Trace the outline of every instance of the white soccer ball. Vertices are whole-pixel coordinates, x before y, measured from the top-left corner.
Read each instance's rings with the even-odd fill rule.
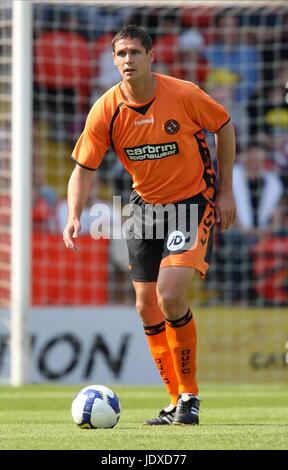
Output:
[[[89,385],[79,391],[72,403],[71,411],[73,420],[80,428],[87,429],[113,428],[117,423],[120,417],[121,409],[120,401],[115,393],[110,389],[102,385]]]

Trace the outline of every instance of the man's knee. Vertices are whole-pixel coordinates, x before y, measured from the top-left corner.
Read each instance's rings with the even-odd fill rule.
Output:
[[[146,295],[137,296],[136,303],[136,308],[141,318],[144,325],[149,326],[156,325],[164,320],[163,314],[159,308],[156,298],[147,297]]]
[[[149,299],[145,296],[138,296],[136,300],[136,309],[138,313],[139,313],[141,317],[146,316],[149,312],[149,307],[151,310],[151,300],[149,303]]]
[[[172,291],[168,289],[164,288],[160,288],[157,293],[158,297],[158,303],[161,310],[168,319],[177,319],[179,316],[179,314],[182,314],[183,306],[187,304],[184,298],[183,300],[183,296],[176,291]]]

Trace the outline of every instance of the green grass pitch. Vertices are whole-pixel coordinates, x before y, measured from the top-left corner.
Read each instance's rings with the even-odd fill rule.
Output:
[[[201,410],[199,426],[174,426],[148,427],[142,425],[143,420],[154,416],[167,402],[167,397],[161,387],[148,387],[116,386],[112,387],[121,399],[122,411],[120,421],[114,429],[102,430],[81,430],[71,420],[70,410],[72,399],[81,387],[75,386],[34,385],[18,388],[0,386],[0,450],[40,449],[47,450],[91,449],[96,450],[183,450],[206,449],[288,449],[288,388],[283,385],[209,385],[201,386]]]

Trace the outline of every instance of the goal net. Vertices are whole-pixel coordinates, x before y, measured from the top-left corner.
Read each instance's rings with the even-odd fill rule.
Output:
[[[272,367],[275,378],[282,380],[286,365],[285,347],[288,331],[288,316],[284,314],[288,303],[288,215],[287,211],[288,151],[288,50],[288,5],[284,2],[165,2],[103,2],[33,2],[33,151],[32,268],[31,289],[33,306],[45,306],[134,305],[135,298],[129,277],[127,253],[124,240],[105,237],[94,241],[90,235],[90,226],[94,219],[90,214],[90,207],[97,202],[110,206],[117,224],[121,225],[121,213],[112,196],[121,196],[123,205],[127,203],[131,189],[131,180],[110,148],[97,172],[91,195],[82,217],[82,233],[77,242],[79,249],[77,256],[64,248],[61,234],[67,219],[66,191],[73,164],[69,157],[75,143],[83,128],[88,111],[97,98],[121,79],[111,57],[111,39],[122,24],[134,23],[144,27],[151,34],[156,50],[154,71],[195,82],[229,110],[237,135],[237,156],[233,182],[237,208],[237,223],[228,232],[215,232],[213,261],[206,281],[195,280],[188,297],[192,308],[199,312],[199,323],[209,378],[217,380],[217,349],[228,352],[220,370],[229,377],[235,364],[241,364],[241,351],[250,348],[257,369]],[[11,52],[11,1],[2,1],[0,7],[0,149],[0,286],[1,306],[9,306],[10,278],[10,232]],[[217,171],[214,136],[207,133],[212,162]],[[264,339],[268,341],[265,351],[260,350]],[[256,328],[265,318],[263,329]],[[205,347],[205,334],[211,339]]]
[[[7,1],[2,1],[0,7],[0,84],[0,292],[1,306],[8,306],[10,295],[10,251],[11,197],[11,100],[11,72],[12,50],[12,15],[11,2]]]

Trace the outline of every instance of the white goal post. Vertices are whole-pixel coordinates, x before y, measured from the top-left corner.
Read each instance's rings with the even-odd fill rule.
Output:
[[[30,346],[30,303],[31,227],[31,212],[32,190],[31,186],[32,150],[31,142],[32,138],[32,8],[31,0],[14,0],[12,14],[13,24],[12,57],[12,173],[11,240],[11,384],[17,386],[29,382]]]

